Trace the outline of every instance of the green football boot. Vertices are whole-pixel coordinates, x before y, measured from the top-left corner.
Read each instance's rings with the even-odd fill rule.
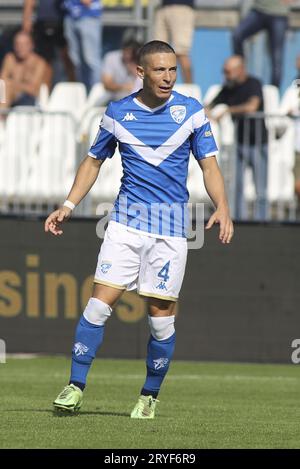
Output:
[[[73,384],[70,384],[64,388],[53,403],[55,410],[66,411],[71,413],[79,410],[82,404],[82,397],[83,393],[82,390]]]
[[[141,395],[138,400],[138,401],[133,410],[131,413],[131,418],[142,419],[153,419],[155,416],[155,410],[157,402],[159,402],[158,400],[153,398],[151,395],[147,396]]]

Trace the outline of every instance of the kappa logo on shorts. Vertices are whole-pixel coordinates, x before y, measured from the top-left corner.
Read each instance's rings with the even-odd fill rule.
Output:
[[[103,274],[106,274],[111,267],[112,265],[113,264],[109,261],[103,261],[101,264],[100,269]]]
[[[169,362],[169,359],[167,358],[158,358],[160,359],[153,360],[155,370],[157,370],[166,367]]]
[[[165,284],[166,283],[162,281],[155,287],[158,289],[163,290],[167,290],[167,288]]]
[[[85,345],[79,342],[75,343],[73,350],[76,356],[84,355],[84,354],[88,352],[89,348]]]
[[[171,116],[176,123],[180,124],[184,119],[186,115],[186,107],[182,105],[175,105],[170,107],[170,112]]]

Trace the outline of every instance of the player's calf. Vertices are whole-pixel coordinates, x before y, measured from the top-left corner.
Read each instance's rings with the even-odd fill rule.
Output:
[[[154,418],[158,394],[164,378],[166,376],[175,347],[175,329],[174,325],[175,319],[175,315],[164,317],[155,317],[149,316],[149,322],[151,334],[148,344],[147,355],[147,376],[138,401],[131,414],[131,418]]]

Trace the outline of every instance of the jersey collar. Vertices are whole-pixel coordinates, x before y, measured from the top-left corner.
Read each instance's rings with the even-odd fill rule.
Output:
[[[168,100],[168,101],[161,105],[157,107],[153,108],[151,108],[146,105],[142,103],[135,97],[133,99],[134,103],[143,109],[149,112],[151,112],[153,113],[163,108],[169,103],[171,102],[174,97],[174,96],[172,93],[170,97]]]

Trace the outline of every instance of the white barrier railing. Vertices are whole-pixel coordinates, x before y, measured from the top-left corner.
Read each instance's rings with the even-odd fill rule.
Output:
[[[96,135],[104,108],[92,108],[87,111],[78,125],[70,114],[59,112],[44,112],[35,108],[16,108],[7,114],[2,111],[0,117],[0,214],[38,214],[45,215],[61,204],[68,192],[74,179],[78,164],[86,154]],[[293,174],[294,156],[295,120],[281,115],[271,115],[255,114],[248,119],[265,119],[268,130],[268,174],[267,191],[268,207],[267,220],[296,220],[297,203],[294,193],[294,179]],[[118,150],[114,157],[105,162],[101,169],[99,179],[89,194],[76,210],[73,216],[95,216],[99,202],[113,202],[118,192],[122,171],[121,160]],[[237,141],[233,122],[229,119],[211,124],[220,150],[218,160],[222,169],[233,215],[235,211],[235,181]],[[191,157],[189,166],[188,185],[191,202],[206,202],[208,214],[213,209],[205,190],[200,169],[195,159]],[[247,170],[243,197],[247,208],[247,219],[254,220],[256,196],[251,171]]]

